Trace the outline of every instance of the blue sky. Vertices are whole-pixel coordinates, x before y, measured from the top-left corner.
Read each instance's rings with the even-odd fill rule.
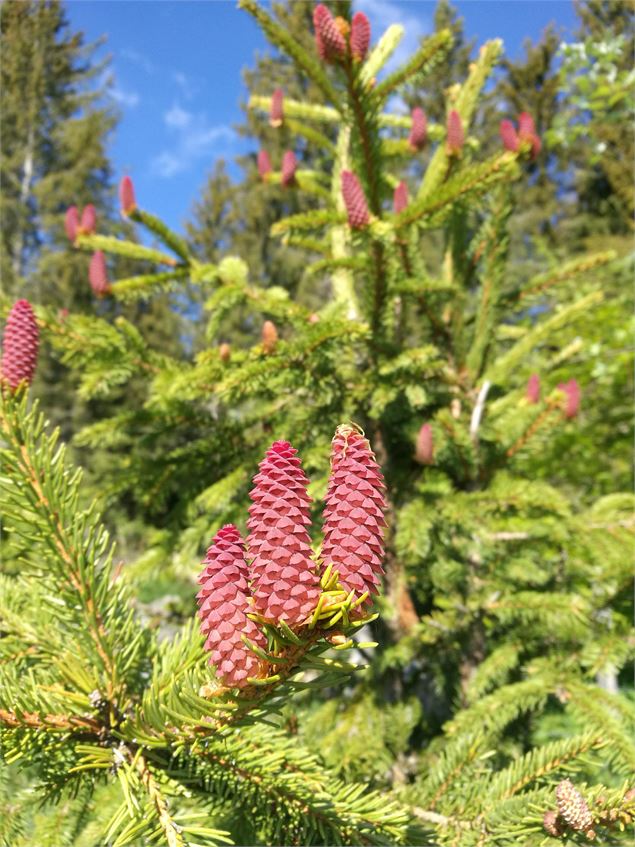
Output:
[[[248,14],[237,9],[234,0],[69,0],[66,11],[72,28],[82,30],[89,42],[107,36],[99,55],[111,55],[110,92],[120,108],[121,120],[114,135],[110,151],[117,177],[126,173],[133,177],[140,205],[164,218],[171,226],[181,229],[217,157],[230,158],[249,149],[249,142],[236,136],[232,126],[241,119],[240,103],[246,93],[240,70],[253,62],[255,51],[268,49],[268,44]],[[524,37],[536,39],[551,20],[567,35],[577,25],[572,0],[454,0],[465,21],[467,37],[477,37],[477,44],[492,37],[501,37],[511,58],[521,55]],[[435,5],[432,0],[358,0],[354,6],[365,11],[371,20],[374,41],[392,21],[404,24],[406,33],[399,52],[406,55],[430,29]]]

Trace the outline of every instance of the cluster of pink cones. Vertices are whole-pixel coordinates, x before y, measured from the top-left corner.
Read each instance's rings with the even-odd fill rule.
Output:
[[[360,609],[369,604],[378,592],[382,573],[385,498],[383,477],[367,439],[352,426],[339,426],[331,447],[331,468],[324,518],[322,551],[319,558],[313,557],[309,534],[311,501],[307,491],[308,481],[296,451],[287,441],[277,441],[271,445],[259,467],[250,496],[253,502],[249,509],[248,536],[245,542],[235,526],[227,525],[216,534],[204,560],[199,581],[202,587],[197,596],[205,643],[220,679],[226,686],[241,687],[258,674],[259,660],[242,639],[243,634],[257,646],[266,646],[266,639],[256,620],[274,625],[283,624],[296,631],[310,623],[322,596],[321,577],[326,570],[338,572],[341,588],[361,600]]]

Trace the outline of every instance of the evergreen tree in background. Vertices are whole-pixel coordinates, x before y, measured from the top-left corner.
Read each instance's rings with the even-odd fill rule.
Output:
[[[610,460],[599,453],[594,426],[631,357],[599,342],[603,321],[618,322],[611,294],[621,284],[628,262],[611,249],[567,254],[555,219],[548,234],[518,247],[512,235],[523,186],[536,178],[540,139],[526,114],[515,140],[493,147],[480,103],[503,46],[497,39],[483,45],[461,79],[439,86],[446,98],[422,145],[413,142],[413,117],[397,109],[404,91],[421,90],[452,48],[452,31],[438,28],[403,65],[385,70],[404,32],[398,25],[371,36],[367,19],[344,5],[314,7],[302,38],[254,0],[241,0],[300,80],[298,99],[285,95],[283,125],[264,130],[262,142],[274,165],[258,175],[264,190],[289,192],[267,236],[308,257],[287,284],[273,276],[262,256],[228,255],[218,232],[213,260],[154,216],[126,180],[121,187],[122,213],[156,240],[154,248],[98,231],[76,238],[78,250],[124,257],[136,269],[124,276],[94,277],[115,320],[35,307],[44,340],[77,375],[83,396],[106,400],[130,392],[130,403],[86,427],[77,440],[111,458],[108,468],[97,468],[100,492],[145,522],[142,554],[112,567],[113,553],[93,505],[83,510],[79,481],[14,382],[31,374],[36,339],[28,304],[14,306],[5,331],[1,423],[7,556],[24,560],[18,574],[0,581],[1,642],[0,724],[7,763],[28,762],[43,794],[69,804],[60,842],[189,845],[222,843],[508,845],[575,843],[629,844],[635,812],[635,716],[630,669],[635,653],[631,590],[634,499],[598,468],[611,463],[621,484],[627,430],[615,429]],[[194,355],[162,349],[116,309],[198,289],[207,345]],[[2,790],[6,839],[20,847],[47,827],[29,814],[29,785],[15,797]],[[289,177],[274,150],[288,142],[311,151],[311,165]],[[222,220],[234,189],[220,170],[205,226]],[[162,589],[180,593],[173,617],[156,620],[145,601]],[[269,123],[273,89],[249,97],[250,119]],[[197,593],[206,646],[191,625],[197,567],[211,536]],[[547,70],[530,51],[522,87]],[[325,282],[317,308],[300,284],[314,278]],[[353,675],[339,648],[368,663],[366,673]]]

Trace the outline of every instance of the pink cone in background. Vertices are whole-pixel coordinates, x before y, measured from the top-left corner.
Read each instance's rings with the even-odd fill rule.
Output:
[[[557,386],[559,390],[563,391],[566,396],[564,410],[565,418],[570,419],[575,418],[579,411],[581,399],[581,391],[577,380],[572,379],[565,383],[561,383]]]
[[[361,185],[357,176],[352,171],[342,170],[341,177],[342,194],[347,213],[349,226],[354,229],[359,229],[368,225],[370,221],[370,217],[367,202]]]
[[[339,572],[340,583],[349,591],[354,590],[358,596],[369,591],[369,603],[378,592],[383,571],[385,512],[386,507],[384,478],[367,439],[351,426],[343,425],[337,428],[331,447],[331,468],[324,510],[324,539],[321,555],[325,568],[330,564]]]
[[[413,150],[419,150],[425,145],[427,138],[427,119],[424,111],[419,107],[414,107],[411,113],[412,123],[410,133],[408,139],[408,143]]]
[[[119,195],[121,211],[125,215],[131,214],[136,208],[136,202],[133,182],[129,176],[124,176],[120,182],[119,189]]]
[[[206,636],[205,649],[211,653],[210,663],[215,665],[219,679],[228,687],[244,687],[250,678],[259,676],[260,660],[241,639],[243,634],[261,648],[266,648],[266,639],[259,626],[246,615],[252,610],[249,604],[248,569],[245,557],[244,543],[236,527],[228,523],[216,534],[202,563],[203,569],[199,578],[201,589],[197,595],[202,634]]]
[[[34,313],[31,304],[26,299],[21,299],[14,304],[8,314],[3,337],[2,359],[0,366],[0,371],[2,378],[14,392],[24,382],[31,384],[36,369],[39,344],[39,331]]]
[[[526,397],[529,403],[534,404],[539,403],[541,390],[539,374],[535,373],[530,375],[527,384],[526,393]]]
[[[282,88],[276,88],[272,94],[270,108],[270,117],[269,122],[272,127],[278,127],[282,125],[284,118],[284,94]]]
[[[256,611],[272,622],[285,621],[291,628],[303,625],[315,609],[321,592],[321,587],[311,555],[310,538],[308,533],[310,500],[307,490],[308,480],[302,469],[296,450],[287,441],[277,441],[271,445],[259,467],[250,496],[253,502],[249,509],[248,557],[252,559],[250,569]]]
[[[94,252],[91,258],[89,268],[89,279],[91,287],[96,296],[103,297],[110,289],[105,258],[103,251],[98,251]]]
[[[284,153],[282,162],[281,175],[281,182],[284,187],[288,187],[294,184],[297,168],[297,160],[294,152],[289,150]]]
[[[321,59],[331,62],[344,57],[346,53],[346,43],[344,38],[337,26],[332,14],[328,8],[321,3],[314,9],[313,18],[317,51]]]
[[[82,210],[81,221],[81,229],[82,233],[87,235],[94,234],[96,227],[96,212],[94,204],[89,204]]]
[[[519,138],[513,123],[509,120],[502,120],[499,129],[501,139],[506,150],[513,152],[517,152],[519,148]]]
[[[448,154],[453,156],[460,154],[464,144],[464,133],[462,121],[459,113],[455,110],[451,110],[448,116],[447,123],[447,128],[446,145]]]
[[[79,214],[76,206],[70,206],[65,213],[65,231],[68,238],[71,243],[74,243],[77,237],[79,228]]]
[[[267,320],[263,323],[262,330],[262,343],[265,354],[270,354],[274,352],[278,341],[278,333],[275,325],[272,320]]]
[[[421,427],[418,434],[416,443],[415,456],[417,462],[424,465],[430,465],[434,463],[434,449],[432,428],[430,423],[424,423]]]
[[[369,47],[371,35],[371,30],[370,23],[366,15],[362,12],[358,12],[352,17],[350,40],[350,44],[351,52],[354,58],[361,61],[365,58]]]
[[[531,146],[531,150],[530,154],[532,159],[536,158],[540,151],[542,146],[541,141],[536,131],[533,118],[528,112],[524,112],[519,115],[518,122],[518,136],[520,142],[529,142]]]
[[[266,180],[272,169],[270,157],[266,150],[260,150],[258,153],[257,162],[258,172],[261,179]]]
[[[393,201],[393,209],[396,214],[398,214],[406,208],[408,204],[408,191],[407,184],[402,180],[394,190]]]

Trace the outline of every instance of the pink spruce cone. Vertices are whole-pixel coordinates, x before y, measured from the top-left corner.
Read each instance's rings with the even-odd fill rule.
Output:
[[[2,357],[0,372],[3,379],[14,392],[22,382],[31,383],[36,369],[39,340],[39,331],[33,310],[29,301],[22,299],[15,303],[8,314],[4,332]]]
[[[72,206],[67,209],[65,216],[65,223],[64,221],[66,235],[71,243],[74,243],[77,237],[79,228],[79,214],[76,206]]]
[[[401,181],[394,190],[393,201],[393,208],[396,215],[400,213],[408,206],[408,189],[405,181]]]
[[[593,815],[583,796],[569,779],[564,779],[557,784],[556,789],[556,798],[559,814],[562,818],[573,830],[585,832],[591,829],[593,825],[594,821]]]
[[[383,476],[367,439],[351,426],[343,425],[337,428],[331,447],[331,468],[324,510],[324,539],[321,555],[325,568],[330,564],[339,572],[340,583],[349,591],[353,590],[359,595],[369,591],[368,603],[379,590],[384,552],[385,502]]]
[[[565,383],[561,383],[557,386],[566,396],[564,410],[565,418],[570,419],[575,418],[579,411],[581,398],[581,391],[577,380],[572,379]]]
[[[535,159],[541,150],[541,141],[536,131],[533,118],[528,112],[524,112],[519,115],[518,122],[518,136],[520,142],[527,142],[531,145],[530,150],[531,159]]]
[[[349,226],[354,229],[359,229],[368,225],[370,221],[370,217],[367,202],[361,185],[357,176],[351,171],[343,170],[341,173],[341,181],[342,193],[347,213]]]
[[[499,131],[502,142],[505,149],[512,152],[517,152],[519,148],[519,138],[513,123],[509,120],[503,120],[500,124]]]
[[[354,58],[362,62],[365,57],[369,47],[371,35],[371,30],[370,23],[366,15],[362,12],[358,12],[352,17],[350,40],[350,44],[351,52]]]
[[[344,57],[346,53],[346,42],[329,9],[321,3],[315,9],[313,13],[313,18],[315,33],[316,45],[320,58],[330,62]]]
[[[253,501],[250,509],[248,545],[249,557],[253,557],[251,564],[252,586],[256,610],[273,623],[282,620],[292,627],[298,627],[304,624],[313,612],[319,600],[321,588],[311,556],[310,538],[308,533],[310,500],[307,491],[308,480],[302,469],[296,450],[285,440],[272,443],[259,467],[250,496]]]
[[[434,463],[434,448],[432,428],[430,423],[426,423],[421,426],[417,438],[415,456],[417,462],[424,465],[430,465]]]
[[[270,117],[269,122],[272,127],[279,127],[282,125],[284,118],[284,94],[282,88],[276,88],[272,94],[270,108]]]
[[[284,153],[282,162],[281,175],[281,182],[283,186],[288,187],[294,184],[297,168],[297,160],[294,152],[289,150]]]
[[[120,182],[119,189],[119,195],[121,210],[124,215],[130,215],[136,208],[136,202],[133,182],[129,176],[124,176]]]
[[[83,210],[81,217],[81,229],[82,233],[88,235],[94,233],[96,228],[96,212],[94,204],[88,204]]]
[[[266,180],[272,169],[271,161],[268,152],[264,150],[260,150],[258,154],[257,161],[258,172],[261,179]]]
[[[529,403],[534,404],[539,403],[541,390],[540,382],[540,378],[538,374],[534,373],[529,378],[527,383],[526,396]]]
[[[459,114],[456,110],[451,110],[448,116],[447,123],[447,128],[446,145],[448,154],[452,156],[459,155],[464,145],[464,131],[461,118]]]
[[[427,138],[427,119],[424,111],[419,107],[415,107],[411,112],[412,123],[408,141],[410,147],[414,150],[419,150],[425,145]]]
[[[110,289],[110,284],[108,278],[104,253],[99,250],[94,253],[91,258],[89,268],[89,279],[91,287],[96,296],[102,297],[108,293]]]
[[[206,636],[205,649],[211,652],[210,664],[216,665],[217,674],[223,684],[229,687],[241,687],[247,684],[248,678],[258,676],[261,662],[242,640],[242,634],[261,647],[266,648],[266,639],[256,623],[246,616],[250,609],[248,601],[248,568],[245,558],[244,543],[236,527],[228,523],[217,533],[202,563],[203,569],[198,579],[202,587],[197,596],[201,621],[201,632]]]
[[[274,352],[278,341],[278,332],[275,324],[270,320],[266,320],[263,324],[261,332],[262,343],[263,349],[266,354],[270,354]]]

